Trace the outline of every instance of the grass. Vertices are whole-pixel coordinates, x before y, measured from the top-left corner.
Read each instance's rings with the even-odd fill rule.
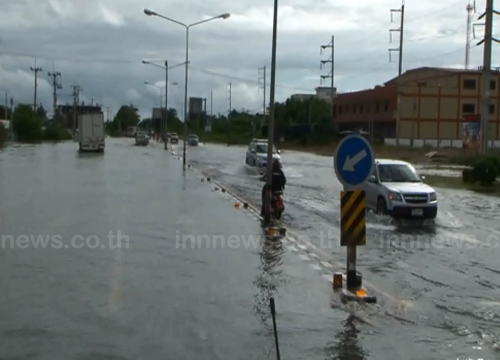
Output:
[[[430,185],[435,187],[442,188],[473,191],[479,193],[488,195],[499,196],[500,198],[500,184],[497,182],[490,186],[482,186],[478,184],[468,184],[463,182],[461,177],[455,177],[435,175],[425,175],[425,182]]]

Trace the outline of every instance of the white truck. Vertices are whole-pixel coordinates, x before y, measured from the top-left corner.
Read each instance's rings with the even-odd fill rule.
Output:
[[[94,151],[103,152],[105,147],[105,139],[104,118],[103,114],[84,114],[79,116],[79,125],[78,129],[79,137],[79,151]]]

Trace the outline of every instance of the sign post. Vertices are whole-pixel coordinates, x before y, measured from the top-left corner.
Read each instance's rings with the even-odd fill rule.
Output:
[[[357,246],[362,246],[366,245],[366,221],[365,217],[366,207],[366,196],[362,186],[368,179],[373,171],[374,161],[373,151],[368,141],[362,135],[349,135],[342,140],[337,147],[334,157],[334,166],[335,172],[344,189],[341,193],[341,246],[346,246],[347,252],[346,286],[348,294],[355,299],[362,298],[367,301],[366,292],[362,291],[362,278],[360,273],[356,269],[356,255]],[[334,287],[340,285],[334,280]],[[370,297],[369,299],[372,303],[374,298]]]

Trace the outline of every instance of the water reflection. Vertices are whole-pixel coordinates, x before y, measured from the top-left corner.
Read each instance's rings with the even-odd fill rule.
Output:
[[[359,331],[356,327],[355,318],[352,314],[343,322],[343,329],[337,334],[335,342],[330,346],[327,349],[328,358],[335,360],[362,360],[366,359],[367,354],[361,347],[358,341],[358,337]]]
[[[271,315],[269,306],[271,297],[275,296],[279,286],[282,281],[281,276],[282,270],[281,270],[283,251],[283,243],[278,239],[273,239],[264,235],[262,243],[262,248],[260,254],[261,265],[258,267],[261,271],[254,282],[258,290],[254,297],[254,310],[257,316],[264,326],[267,331],[272,331]]]

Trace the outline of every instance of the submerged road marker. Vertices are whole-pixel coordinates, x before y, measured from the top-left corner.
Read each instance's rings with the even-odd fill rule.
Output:
[[[372,173],[374,160],[372,148],[366,139],[359,135],[351,135],[346,137],[339,143],[334,156],[334,165],[335,173],[345,189],[341,193],[341,246],[347,247],[346,281],[345,288],[343,282],[343,274],[338,272],[333,274],[333,287],[335,291],[340,291],[342,302],[353,301],[372,303],[376,303],[376,296],[367,296],[367,291],[362,285],[362,275],[356,270],[357,246],[366,246],[366,195],[364,190],[360,189]]]

